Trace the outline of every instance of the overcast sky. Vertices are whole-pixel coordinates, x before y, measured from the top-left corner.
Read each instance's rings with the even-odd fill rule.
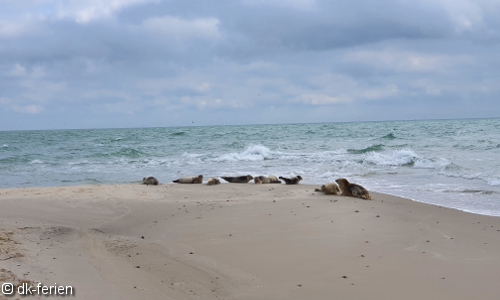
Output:
[[[0,130],[129,127],[151,127],[205,125],[289,123],[389,120],[500,117],[500,0],[387,0],[369,1],[347,0],[178,0],[0,0]]]

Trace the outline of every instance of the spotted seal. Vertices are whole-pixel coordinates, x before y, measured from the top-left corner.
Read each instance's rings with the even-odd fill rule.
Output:
[[[267,177],[265,176],[258,176],[254,178],[255,185],[256,184],[266,184],[270,183],[281,184],[281,181],[273,175],[271,175]]]
[[[208,179],[207,184],[208,185],[215,185],[220,184],[220,180],[216,178],[211,177],[211,178]]]
[[[200,176],[196,176],[190,177],[182,178],[175,180],[173,180],[174,183],[189,184],[201,184],[203,180],[203,175],[198,175]]]
[[[281,179],[288,185],[298,184],[303,178],[299,175],[291,178],[287,178],[280,176],[279,179]]]
[[[341,193],[341,191],[337,183],[333,182],[322,185],[320,189],[315,189],[316,192],[322,192],[328,195],[340,195]]]
[[[245,175],[247,176],[238,176],[234,177],[226,176],[221,176],[221,178],[230,183],[247,183],[254,178],[250,175]]]
[[[354,183],[350,183],[347,179],[343,178],[340,178],[336,180],[336,181],[340,188],[342,192],[342,196],[349,196],[361,198],[367,200],[372,200],[370,195],[368,191],[363,187],[359,185]]]
[[[159,182],[155,177],[149,176],[151,177],[144,177],[142,181],[143,184],[150,185],[158,185],[159,183]]]

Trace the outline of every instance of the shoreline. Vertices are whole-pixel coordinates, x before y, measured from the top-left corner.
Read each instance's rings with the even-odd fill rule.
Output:
[[[86,185],[71,185],[49,186],[20,187],[8,187],[0,188],[0,197],[2,192],[2,191],[17,190],[27,190],[42,189],[69,188],[89,188],[94,187],[117,186],[122,186],[126,187],[131,186],[143,186],[139,180],[135,182],[112,183],[84,184]],[[495,215],[478,212],[444,205],[427,202],[409,197],[399,195],[385,192],[381,192],[370,190],[370,194],[377,194],[383,196],[387,196],[394,197],[417,203],[433,206],[440,208],[450,209],[469,214],[490,217],[500,218],[500,215]],[[309,187],[311,189],[319,188],[324,182],[322,183],[300,183],[299,186]],[[159,187],[160,186],[175,185],[177,184],[170,182],[168,183],[160,183]],[[222,185],[230,184],[232,183],[223,182]],[[207,182],[203,182],[201,185],[205,186]],[[252,186],[255,183],[251,182],[252,183],[246,183]],[[284,183],[280,185],[286,186]]]
[[[76,298],[143,299],[301,299],[307,297],[315,299],[421,299],[494,299],[500,292],[496,279],[500,273],[500,221],[498,217],[475,214],[389,195],[371,192],[373,201],[347,197],[325,195],[314,191],[317,185],[223,184],[214,186],[167,184],[157,186],[121,185],[102,185],[0,189],[0,281],[26,281],[73,286]]]

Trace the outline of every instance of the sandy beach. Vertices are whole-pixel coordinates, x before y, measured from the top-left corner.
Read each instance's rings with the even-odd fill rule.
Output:
[[[0,282],[72,286],[75,299],[383,299],[497,299],[500,294],[500,218],[472,214],[372,192],[373,201],[317,193],[312,185],[294,185],[221,184],[216,186],[167,184],[156,186],[139,185],[121,185],[10,189],[0,189]],[[23,298],[17,295],[9,299]]]

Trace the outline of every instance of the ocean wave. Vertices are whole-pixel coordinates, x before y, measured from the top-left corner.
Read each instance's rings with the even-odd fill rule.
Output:
[[[494,143],[490,143],[490,144],[494,144],[485,148],[485,150],[498,150],[496,149],[500,148],[500,144],[496,144],[495,146]]]
[[[383,150],[385,146],[382,144],[376,144],[378,145],[373,145],[366,148],[360,149],[347,149],[347,152],[353,154],[362,154],[370,152],[374,152],[381,151]]]
[[[44,162],[40,160],[36,159],[33,160],[29,163],[32,164],[43,164]]]
[[[458,172],[446,171],[442,171],[437,174],[442,175],[447,177],[456,178],[460,178],[468,180],[479,180],[484,181],[487,185],[492,186],[500,186],[500,178],[491,175],[480,173],[466,173]]]
[[[204,154],[188,153],[183,153],[182,156],[182,160],[176,162],[179,163],[184,163],[190,165],[194,165],[203,162],[203,158],[206,156]]]
[[[487,178],[486,181],[488,185],[493,186],[500,186],[500,179],[498,178]]]
[[[416,168],[423,169],[444,169],[449,166],[451,165],[450,161],[444,158],[441,158],[436,161],[436,160],[427,159],[423,158],[424,159],[417,159],[414,164],[415,169]]]
[[[170,136],[182,136],[186,135],[186,132],[182,131],[178,131],[180,132],[175,132],[170,134]]]
[[[171,161],[172,160],[165,159],[161,159],[155,158],[157,159],[143,159],[142,162],[147,165],[150,166],[157,166],[170,165]]]
[[[7,148],[10,146],[7,144],[3,144],[1,148]]]
[[[363,159],[363,162],[380,166],[406,166],[413,165],[417,158],[418,158],[417,154],[413,151],[409,149],[403,149],[399,150],[396,150],[391,153],[386,154],[386,153],[369,152]]]
[[[28,157],[24,156],[20,156],[16,155],[17,156],[10,156],[2,158],[0,158],[0,164],[8,164],[25,163],[29,163],[33,160]]]
[[[82,160],[84,161],[80,161],[68,162],[67,165],[71,166],[86,165],[90,164],[91,163],[87,160]]]
[[[395,133],[392,133],[388,134],[384,136],[383,136],[379,139],[384,139],[393,140],[397,138],[394,134]]]
[[[137,158],[141,157],[145,155],[146,154],[138,150],[131,148],[123,148],[118,151],[114,152],[110,154],[101,154],[99,155],[110,157],[120,157],[133,158]]]
[[[475,194],[488,195],[495,194],[499,193],[497,191],[487,190],[466,189],[452,190],[447,189],[449,190],[445,190],[442,192],[449,193],[454,193],[471,194]]]
[[[80,181],[83,182],[87,184],[100,184],[104,182],[96,178],[86,178]]]
[[[216,162],[235,161],[255,161],[270,160],[274,158],[274,155],[278,155],[280,152],[275,151],[271,151],[268,147],[261,145],[249,145],[241,152],[224,154],[212,160]]]

